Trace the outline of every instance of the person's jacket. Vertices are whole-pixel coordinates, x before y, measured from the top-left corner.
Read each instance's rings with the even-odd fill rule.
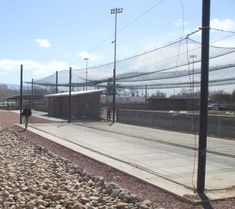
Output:
[[[26,116],[27,117],[31,116],[32,113],[30,108],[24,108],[23,113],[22,111],[22,116]]]

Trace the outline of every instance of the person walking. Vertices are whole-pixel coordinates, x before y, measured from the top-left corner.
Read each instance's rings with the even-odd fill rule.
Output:
[[[25,126],[25,130],[26,130],[28,126],[29,118],[32,114],[32,113],[31,109],[29,105],[25,105],[27,106],[23,109],[22,115],[24,118]]]
[[[106,111],[106,120],[110,121],[111,119],[111,115],[112,109],[110,105],[108,105]]]

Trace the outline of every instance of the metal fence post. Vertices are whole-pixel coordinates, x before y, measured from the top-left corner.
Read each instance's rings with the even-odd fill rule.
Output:
[[[198,158],[197,187],[197,191],[199,194],[203,194],[205,189],[205,179],[206,161],[207,139],[207,130],[208,108],[208,86],[209,64],[209,47],[210,13],[210,0],[203,0],[202,17],[202,32],[201,55],[201,84],[200,117],[200,122],[199,143]]]

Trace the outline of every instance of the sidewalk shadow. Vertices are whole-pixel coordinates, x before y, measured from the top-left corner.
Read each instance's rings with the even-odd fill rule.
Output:
[[[111,126],[116,123],[114,122],[112,122],[108,125]]]
[[[68,123],[64,123],[62,124],[57,126],[57,128],[58,128],[71,124],[67,122]]]

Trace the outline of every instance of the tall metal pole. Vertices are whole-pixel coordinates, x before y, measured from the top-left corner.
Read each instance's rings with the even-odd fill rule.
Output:
[[[195,72],[194,71],[195,69],[194,68],[195,58],[198,56],[196,55],[191,55],[188,57],[192,59],[192,96],[194,99],[194,80],[195,82],[194,76]]]
[[[123,9],[124,8],[113,8],[115,9],[111,9],[111,14],[115,14],[115,32],[114,37],[115,35],[114,44],[114,60],[113,77],[113,122],[115,122],[116,105],[116,55],[117,39],[117,15],[118,13],[122,13]]]
[[[31,88],[31,107],[33,110],[34,102],[34,79],[32,79]]]
[[[58,71],[56,71],[56,90],[55,88],[57,94],[58,92]]]
[[[23,97],[23,66],[21,63],[20,70],[20,124],[22,124],[22,112],[23,100],[22,95]]]
[[[203,194],[205,189],[205,181],[206,161],[207,139],[207,125],[208,103],[208,91],[209,57],[209,47],[210,13],[210,0],[203,0],[202,17],[202,27],[201,60],[201,87],[200,110],[200,124],[199,141],[198,162],[197,185],[197,191],[199,194]]]
[[[147,85],[145,85],[145,105],[147,105]]]
[[[68,115],[68,123],[71,123],[71,115],[72,111],[71,102],[71,93],[72,79],[72,69],[70,66],[69,71],[69,100]]]
[[[88,71],[87,66],[88,68],[88,62],[89,58],[87,57],[83,59],[86,61],[86,91],[87,89],[87,83],[88,75]]]

